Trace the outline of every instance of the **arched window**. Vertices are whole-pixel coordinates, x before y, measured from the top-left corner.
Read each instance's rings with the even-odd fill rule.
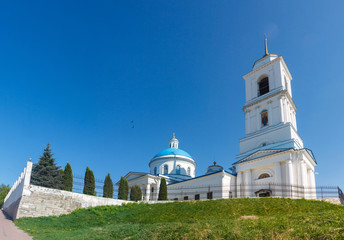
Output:
[[[269,174],[265,173],[261,174],[258,178],[259,179],[269,178],[271,176]]]
[[[157,175],[157,167],[155,167],[154,170],[154,175]]]
[[[262,126],[267,126],[268,124],[268,112],[267,110],[263,110],[261,113],[261,122]]]
[[[187,173],[190,177],[191,173],[191,170],[189,166],[187,169]]]
[[[176,168],[176,174],[178,174],[179,176],[180,172],[180,165],[177,165]]]
[[[164,174],[168,174],[168,165],[166,163],[164,166]]]
[[[264,78],[258,82],[259,92],[259,96],[263,95],[269,92],[269,82],[268,77],[266,77]]]

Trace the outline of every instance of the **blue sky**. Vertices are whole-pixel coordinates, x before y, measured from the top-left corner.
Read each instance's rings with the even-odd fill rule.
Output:
[[[283,56],[293,77],[292,86],[294,100],[298,108],[297,115],[298,129],[306,147],[312,149],[318,161],[316,180],[318,185],[343,185],[344,159],[343,147],[344,121],[342,90],[344,86],[343,74],[344,38],[344,3],[340,1],[314,1],[310,2],[290,1],[196,1],[2,1],[0,6],[0,154],[0,183],[12,185],[30,157],[36,162],[49,141],[58,164],[63,167],[69,161],[75,173],[83,175],[87,165],[93,170],[97,178],[103,179],[109,171],[114,181],[130,171],[147,172],[150,159],[158,152],[167,147],[173,132],[180,141],[180,147],[192,155],[197,164],[196,175],[202,175],[215,158],[218,163],[226,168],[230,167],[239,151],[239,139],[243,138],[245,132],[244,115],[242,111],[245,101],[244,81],[241,77],[250,71],[254,62],[264,55],[264,32],[268,37],[269,51]],[[130,120],[135,121],[135,129],[131,128]]]

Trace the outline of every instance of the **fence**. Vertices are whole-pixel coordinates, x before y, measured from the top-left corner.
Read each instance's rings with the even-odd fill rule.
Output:
[[[252,197],[265,197],[269,196],[274,197],[303,198],[315,199],[338,198],[344,206],[344,195],[340,188],[336,186],[318,186],[314,188],[295,185],[278,184],[270,183],[264,184],[239,185],[237,190],[235,186],[211,185],[185,186],[183,187],[168,186],[168,200],[197,200],[206,199],[229,198]],[[74,174],[73,179],[73,192],[82,193],[84,184],[84,176],[78,174]],[[104,181],[97,178],[95,180],[95,190],[97,196],[103,196],[103,189]],[[158,192],[155,188],[153,192],[151,189],[149,196],[149,200],[157,200],[158,196]],[[114,184],[114,193],[113,198],[118,198],[118,186]],[[146,195],[146,189],[144,187],[141,192],[144,198]]]
[[[74,174],[73,177],[73,192],[79,193],[83,193],[84,181],[84,176],[83,176],[79,174]],[[103,180],[96,178],[95,179],[95,187],[96,195],[102,197],[103,195],[103,190],[104,180]],[[117,199],[118,195],[118,186],[114,184],[114,193],[113,198]]]
[[[330,186],[319,186],[314,188],[295,185],[289,185],[279,184],[268,183],[264,184],[260,184],[244,185],[234,186],[212,185],[188,186],[180,187],[168,186],[168,196],[170,200],[195,200],[206,199],[229,198],[252,197],[276,197],[299,198],[316,199],[337,198],[342,196],[342,200],[344,203],[343,192],[340,196],[338,187]],[[155,195],[151,194],[151,198],[157,197]]]

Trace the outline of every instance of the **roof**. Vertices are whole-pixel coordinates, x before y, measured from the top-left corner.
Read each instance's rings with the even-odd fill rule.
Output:
[[[187,157],[192,159],[191,155],[188,154],[188,153],[181,149],[172,148],[169,148],[165,149],[161,151],[157,154],[155,155],[153,159],[159,157],[169,155],[179,155]]]

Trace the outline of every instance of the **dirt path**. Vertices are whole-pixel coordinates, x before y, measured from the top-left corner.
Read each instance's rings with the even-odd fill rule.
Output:
[[[32,240],[32,237],[27,234],[23,231],[16,227],[14,223],[4,214],[2,210],[0,212],[0,240]]]

